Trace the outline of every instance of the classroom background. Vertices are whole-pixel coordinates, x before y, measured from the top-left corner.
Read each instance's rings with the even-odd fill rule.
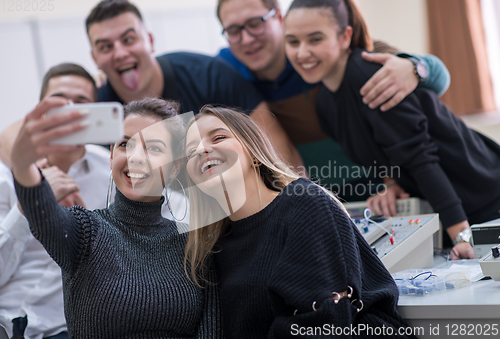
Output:
[[[500,114],[497,109],[500,105],[500,0],[357,0],[362,12],[368,23],[372,36],[407,52],[420,54],[431,53],[440,57],[450,70],[452,83],[449,90],[442,98],[458,116],[465,116],[467,122],[495,139],[500,141]],[[51,66],[63,62],[75,62],[85,67],[92,74],[97,74],[98,70],[92,60],[84,23],[86,16],[99,0],[0,0],[0,132],[16,120],[20,119],[37,104],[43,75]],[[220,49],[228,44],[221,34],[222,29],[216,15],[216,0],[143,0],[134,2],[141,10],[147,29],[154,34],[156,54],[179,51],[189,51],[215,56]],[[292,0],[279,0],[282,9],[285,14]]]

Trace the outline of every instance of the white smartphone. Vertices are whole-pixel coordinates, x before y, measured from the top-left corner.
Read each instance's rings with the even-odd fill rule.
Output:
[[[52,109],[45,114],[49,116],[77,111],[89,113],[83,120],[89,121],[89,125],[82,130],[52,141],[51,144],[68,145],[100,144],[103,145],[112,144],[122,139],[124,134],[123,127],[123,105],[117,102],[105,102],[101,103],[89,103],[68,105]]]

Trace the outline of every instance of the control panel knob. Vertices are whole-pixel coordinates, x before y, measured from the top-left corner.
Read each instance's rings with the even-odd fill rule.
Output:
[[[498,246],[494,246],[496,247],[492,247],[492,254],[494,258],[496,258],[500,257],[500,254]]]

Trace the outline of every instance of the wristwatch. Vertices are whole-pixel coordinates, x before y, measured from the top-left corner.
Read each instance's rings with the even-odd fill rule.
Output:
[[[462,230],[453,241],[453,245],[457,245],[459,243],[465,242],[469,242],[470,244],[471,236],[472,236],[471,229],[469,228],[465,228],[467,229]]]
[[[410,54],[404,53],[400,53],[396,56],[407,59],[413,63],[414,67],[414,72],[419,82],[424,82],[428,79],[429,73],[429,71],[425,63],[422,62],[422,61]]]
[[[429,75],[429,71],[424,63],[418,59],[414,57],[408,57],[407,59],[413,63],[414,67],[414,71],[417,77],[419,82],[425,82],[428,78]]]

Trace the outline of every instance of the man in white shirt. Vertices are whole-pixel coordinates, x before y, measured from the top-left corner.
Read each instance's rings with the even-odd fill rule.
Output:
[[[18,209],[11,171],[7,166],[0,162],[0,325],[4,327],[9,337],[42,338],[68,338],[63,309],[62,281],[60,269],[37,240],[32,236],[27,221]],[[86,145],[68,153],[50,155],[39,163],[44,174],[51,186],[58,201],[65,206],[82,205],[89,209],[105,208],[110,171],[109,163],[110,153],[104,147],[93,145]],[[60,96],[77,103],[95,102],[97,98],[97,91],[94,80],[82,67],[72,64],[61,64],[50,69],[43,80],[41,99],[50,96]]]

